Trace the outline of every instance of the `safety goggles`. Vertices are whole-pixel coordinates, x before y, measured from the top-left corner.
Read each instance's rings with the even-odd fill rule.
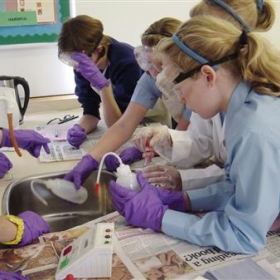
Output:
[[[156,78],[156,85],[157,87],[166,98],[170,98],[174,96],[180,101],[182,97],[182,96],[181,92],[177,89],[176,90],[177,84],[178,84],[187,79],[190,78],[200,71],[201,67],[206,64],[204,64],[199,66],[187,72],[183,72],[183,71],[177,64],[173,63],[163,67],[163,69],[158,75]]]
[[[155,57],[153,52],[153,48],[149,48],[144,46],[139,46],[134,49],[134,53],[136,60],[138,63],[141,69],[145,70],[143,71],[148,71],[152,68],[155,67],[152,61]]]
[[[223,57],[214,61],[211,61],[206,58],[191,48],[186,44],[182,41],[180,40],[176,34],[172,35],[172,39],[176,46],[186,54],[194,60],[201,64],[197,67],[187,72],[182,72],[174,79],[173,84],[177,84],[188,78],[192,77],[195,74],[200,71],[200,70],[203,65],[207,65],[211,66],[215,71],[219,70],[217,65],[236,58],[238,57],[237,53],[233,53],[229,55]],[[246,34],[246,31],[244,34],[242,31],[242,35]],[[241,36],[242,38],[245,36]]]
[[[238,57],[237,53],[234,53],[214,61],[210,61],[204,64],[200,65],[189,71],[185,72],[181,72],[173,81],[174,84],[177,84],[193,76],[200,71],[201,67],[204,65],[208,65],[212,67],[216,71],[218,70],[217,65],[221,64],[230,60],[234,59]],[[214,68],[215,67],[217,68]]]
[[[58,56],[59,60],[61,61],[68,66],[75,68],[78,64],[78,62],[72,59],[71,56],[72,53],[64,52],[63,52],[60,50],[59,49]]]
[[[182,70],[177,64],[173,63],[163,67],[162,71],[157,75],[156,80],[156,85],[157,87],[165,98],[169,98],[171,96],[176,94],[175,85],[174,80],[179,76],[182,71]]]

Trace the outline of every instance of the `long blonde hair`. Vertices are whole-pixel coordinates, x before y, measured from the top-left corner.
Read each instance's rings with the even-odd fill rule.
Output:
[[[271,1],[269,0],[223,0],[223,2],[231,8],[238,16],[242,18],[245,23],[249,26],[250,30],[263,31],[267,31],[271,28],[275,21],[276,15],[275,10]],[[240,27],[240,23],[227,11],[217,4],[212,0],[203,0],[191,9],[190,14],[191,18],[192,17],[200,15],[212,15],[221,17]]]
[[[215,61],[230,55],[236,52],[237,58],[230,60],[219,65],[218,67],[223,67],[229,70],[234,75],[242,75],[244,80],[252,84],[253,88],[262,93],[270,95],[279,96],[280,86],[280,53],[264,38],[254,32],[250,32],[246,34],[229,22],[212,16],[196,16],[183,24],[176,34],[177,38],[184,44],[209,61]],[[157,45],[157,51],[167,57],[173,62],[180,66],[184,72],[189,71],[200,65],[199,63],[183,51],[175,44],[172,38],[165,38]],[[246,41],[240,42],[241,34],[246,35]]]

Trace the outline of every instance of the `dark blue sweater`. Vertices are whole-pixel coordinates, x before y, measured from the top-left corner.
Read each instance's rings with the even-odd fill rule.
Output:
[[[106,70],[105,75],[106,79],[110,79],[115,99],[122,113],[125,111],[129,103],[137,82],[143,73],[136,60],[133,51],[133,47],[125,43],[119,42],[112,38],[108,50],[108,56],[109,64]],[[99,111],[101,100],[99,95],[92,88],[89,81],[86,80],[81,74],[74,70],[76,87],[74,93],[78,96],[78,100],[81,104],[83,109],[83,114],[87,114],[92,115],[100,119],[100,115]]]

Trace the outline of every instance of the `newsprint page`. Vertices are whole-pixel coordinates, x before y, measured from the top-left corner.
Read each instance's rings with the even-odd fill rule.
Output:
[[[25,276],[32,280],[53,280],[61,251],[75,239],[100,222],[115,223],[114,251],[111,278],[102,278],[102,280],[140,280],[144,279],[155,280],[188,279],[192,280],[209,273],[221,270],[225,267],[228,278],[211,278],[213,279],[280,279],[280,229],[269,232],[267,236],[267,247],[258,254],[253,256],[224,252],[214,247],[201,247],[176,239],[167,236],[161,233],[157,233],[151,230],[134,227],[127,224],[124,218],[115,212],[85,224],[65,231],[46,234],[40,237],[38,241],[33,244],[20,248],[6,248],[0,250],[0,270],[9,271],[16,271],[21,270]],[[252,278],[232,278],[227,274],[236,271],[242,271],[243,268],[251,273],[258,271],[259,278],[251,275]],[[88,280],[97,280],[97,278],[88,278]],[[87,280],[85,278],[76,280]],[[270,275],[266,278],[265,275]]]

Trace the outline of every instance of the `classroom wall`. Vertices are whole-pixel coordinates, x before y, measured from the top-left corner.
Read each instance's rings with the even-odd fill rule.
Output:
[[[188,19],[188,15],[192,6],[196,4],[200,0],[184,1],[175,1],[141,0],[131,0],[127,1],[113,0],[105,0],[101,1],[91,0],[71,0],[73,14],[87,14],[102,20],[104,27],[104,33],[110,35],[118,40],[123,41],[135,46],[140,44],[140,37],[143,31],[153,22],[163,17],[168,16],[175,17],[184,21]],[[10,46],[0,46],[0,75],[23,76],[29,83],[32,97],[57,95],[64,94],[70,94],[74,92],[73,70],[59,61],[57,57],[57,43],[50,43],[48,44],[29,44]],[[277,33],[280,26],[279,16],[272,30],[265,34],[274,44],[280,45],[280,39]],[[274,1],[275,6],[279,15],[280,12],[280,1]]]
[[[168,1],[152,0],[126,0],[122,1],[118,0],[89,1],[83,0],[76,0],[76,14],[87,14],[102,20],[104,27],[104,33],[112,36],[119,40],[127,42],[133,45],[139,45],[141,42],[140,37],[143,32],[150,24],[159,19],[166,16],[175,17],[183,21],[189,19],[189,12],[194,5],[201,0],[177,0],[166,2]],[[280,46],[280,38],[275,32],[279,33],[280,25],[280,0],[272,1],[275,7],[277,14],[276,21],[272,29],[264,35],[273,41],[272,42]]]

